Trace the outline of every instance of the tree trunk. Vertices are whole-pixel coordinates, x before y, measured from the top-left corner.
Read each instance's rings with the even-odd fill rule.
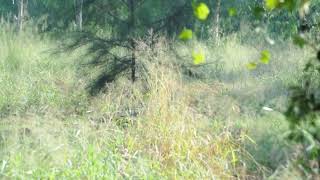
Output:
[[[20,0],[18,4],[18,18],[17,20],[19,33],[20,32],[24,29],[23,28],[24,12],[25,7],[24,6],[24,0]]]
[[[27,6],[28,8],[28,1],[30,0],[24,0],[24,8],[23,12],[24,22],[28,16],[29,18],[29,14]]]
[[[128,23],[128,32],[130,35],[129,39],[130,37],[131,49],[131,78],[132,82],[135,82],[136,80],[136,46],[134,41],[135,23],[135,16],[134,9],[135,3],[134,5],[134,0],[128,0],[129,9],[130,15]]]
[[[75,0],[76,17],[76,25],[78,29],[78,30],[82,31],[83,27],[83,0]]]
[[[218,44],[220,36],[220,34],[219,36],[220,28],[220,18],[221,4],[221,0],[216,0],[216,7],[215,18],[214,27],[215,25],[214,32],[214,36]]]

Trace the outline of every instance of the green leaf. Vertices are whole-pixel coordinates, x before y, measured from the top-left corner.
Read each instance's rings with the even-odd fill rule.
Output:
[[[261,63],[265,64],[269,64],[269,63],[271,56],[270,52],[266,50],[265,50],[261,52],[261,58],[260,59]]]
[[[210,13],[209,7],[204,3],[200,3],[194,6],[194,13],[195,15],[198,19],[203,21],[207,19]]]
[[[194,65],[197,65],[205,63],[205,56],[203,52],[193,52],[192,55]]]
[[[265,7],[269,10],[271,10],[269,11],[276,9],[274,8],[278,8],[280,4],[280,0],[265,0]]]
[[[232,17],[237,15],[237,10],[236,9],[232,7],[233,8],[229,8],[228,11],[229,16]]]
[[[297,1],[295,0],[286,0],[283,2],[283,6],[289,10],[289,11],[293,11],[295,9]]]
[[[257,63],[253,62],[249,62],[251,63],[246,64],[247,69],[252,70],[256,69],[257,67]]]
[[[297,35],[293,36],[293,43],[301,48],[303,48],[306,43],[307,43],[305,39],[303,39],[300,35]]]
[[[193,35],[193,31],[189,29],[185,28],[184,28],[180,34],[179,37],[179,39],[184,40],[184,41],[192,39]]]
[[[256,18],[261,18],[263,15],[265,11],[264,8],[260,7],[256,6],[258,7],[256,7],[253,9],[253,13]]]

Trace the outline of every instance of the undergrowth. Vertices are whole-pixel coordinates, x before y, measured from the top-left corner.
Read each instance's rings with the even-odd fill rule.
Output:
[[[208,66],[187,69],[194,75],[186,74],[179,64],[188,64],[189,59],[186,55],[186,49],[183,44],[174,44],[172,53],[172,42],[159,37],[155,52],[140,42],[138,58],[147,70],[135,85],[125,78],[120,78],[114,83],[105,85],[107,90],[93,98],[86,93],[86,83],[91,77],[82,77],[78,71],[82,57],[80,52],[64,54],[52,54],[51,50],[57,47],[57,43],[48,38],[31,33],[16,34],[6,30],[0,30],[0,178],[37,179],[117,179],[121,178],[136,179],[257,179],[269,177],[284,177],[294,153],[290,145],[285,142],[282,135],[286,132],[287,128],[281,113],[285,108],[287,97],[287,88],[290,82],[295,82],[300,68],[306,53],[285,42],[272,46],[256,42],[256,47],[241,41],[241,34],[236,34],[225,37],[220,46],[214,46],[207,42],[194,42],[208,53]],[[252,72],[245,70],[245,64],[259,56],[259,52],[266,48],[273,52],[273,58],[269,65]],[[264,107],[273,108],[272,112],[263,110]]]

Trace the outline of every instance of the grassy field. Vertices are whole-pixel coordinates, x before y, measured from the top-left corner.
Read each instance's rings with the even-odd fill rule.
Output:
[[[286,122],[281,112],[285,111],[289,85],[297,82],[304,59],[308,58],[308,53],[295,47],[289,42],[278,42],[272,46],[260,38],[243,40],[248,34],[242,32],[223,38],[219,47],[210,43],[196,42],[197,46],[202,47],[207,55],[209,65],[190,69],[202,78],[194,78],[184,75],[183,71],[175,66],[174,62],[188,61],[188,58],[181,60],[168,51],[168,40],[159,38],[156,54],[140,43],[139,61],[144,62],[149,72],[144,79],[134,84],[124,77],[109,85],[107,91],[94,97],[89,96],[85,88],[90,75],[83,76],[83,72],[79,71],[82,51],[60,54],[52,54],[51,50],[57,47],[60,43],[32,33],[23,33],[18,35],[7,30],[0,30],[0,179],[188,179],[286,179],[300,176],[290,165],[295,152],[292,144],[288,144],[284,137],[287,127]],[[245,63],[259,58],[259,53],[265,49],[271,50],[272,55],[271,64],[259,67],[254,71],[247,71]],[[182,44],[175,44],[175,49],[181,56],[186,56],[188,49]],[[275,111],[264,111],[263,107],[270,107]]]

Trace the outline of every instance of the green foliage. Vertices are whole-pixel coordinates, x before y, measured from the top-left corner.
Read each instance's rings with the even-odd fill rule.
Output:
[[[265,64],[265,65],[269,64],[271,56],[271,55],[270,51],[266,50],[263,50],[261,53],[260,57],[259,62],[251,62],[247,64],[246,65],[247,69],[250,70],[255,70],[259,64]]]
[[[260,59],[261,63],[265,64],[269,64],[270,59],[271,57],[271,53],[269,51],[265,50],[261,52],[261,58]]]
[[[287,117],[290,124],[290,133],[288,137],[293,140],[303,145],[303,153],[298,162],[301,166],[302,164],[307,173],[319,173],[320,155],[320,122],[319,116],[320,102],[319,91],[320,85],[318,82],[318,78],[320,75],[320,67],[319,62],[311,62],[306,65],[304,72],[305,73],[301,81],[302,86],[296,86],[291,88],[291,98],[290,105],[287,110],[285,114]]]
[[[265,5],[268,10],[272,10],[279,7],[280,3],[280,1],[278,0],[265,0]]]
[[[288,137],[292,140],[297,142],[302,145],[303,149],[298,161],[299,165],[303,168],[303,172],[307,174],[316,174],[317,177],[320,172],[320,127],[319,118],[320,102],[319,91],[320,85],[318,79],[320,75],[320,63],[315,59],[311,59],[306,65],[304,69],[304,74],[299,85],[291,88],[291,94],[289,106],[285,114],[290,125],[290,132]],[[266,5],[269,10],[272,10],[276,8],[286,8],[291,11],[294,10],[298,10],[301,19],[305,19],[309,11],[310,0],[296,1],[292,0],[282,1],[284,2],[273,0],[267,0]],[[317,46],[313,45],[311,40],[305,39],[299,35],[293,36],[293,43],[302,48],[310,44],[312,49],[319,53]],[[301,24],[302,33],[306,33],[305,24]]]
[[[205,3],[201,2],[202,3],[196,3],[196,1],[192,1],[192,6],[194,10],[194,14],[196,18],[202,21],[205,21],[209,15],[210,13],[209,7]],[[199,65],[205,63],[205,55],[201,49],[199,52],[193,51],[191,55],[193,60],[193,64],[195,65]],[[179,39],[184,40],[191,40],[193,35],[193,31],[189,29],[184,28],[182,32],[180,33],[179,38]]]
[[[254,62],[251,62],[246,65],[246,66],[248,70],[252,70],[256,69],[258,64]]]
[[[184,28],[182,32],[180,33],[179,38],[180,39],[185,41],[188,40],[192,39],[193,35],[193,31],[190,29]]]
[[[262,17],[265,11],[264,8],[257,6],[253,8],[253,14],[257,19],[258,17],[258,19]]]
[[[199,65],[205,63],[205,55],[204,53],[200,51],[201,52],[194,52],[196,51],[192,52],[193,64],[195,65]]]
[[[307,41],[302,37],[300,35],[296,35],[294,36],[293,37],[293,43],[301,48],[302,48],[306,45]]]
[[[202,3],[199,3],[195,5],[194,5],[193,9],[194,7],[194,14],[198,19],[203,21],[207,19],[210,13],[209,7],[204,3],[200,2]]]
[[[237,11],[236,8],[232,8],[234,7],[228,9],[228,14],[231,18],[232,17],[237,15]]]
[[[308,10],[310,5],[311,0],[265,0],[265,6],[268,10],[272,10],[282,8],[284,8],[290,11],[297,10],[298,8],[300,15],[304,16]]]

